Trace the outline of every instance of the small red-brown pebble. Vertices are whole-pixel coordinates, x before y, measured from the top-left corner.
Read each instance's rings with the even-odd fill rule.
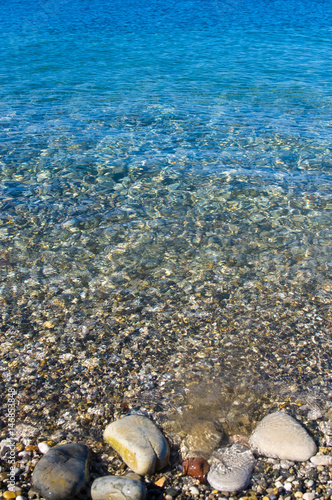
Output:
[[[182,466],[183,470],[183,474],[199,479],[200,483],[206,483],[206,476],[208,472],[210,467],[206,459],[199,457],[192,457],[184,460]]]

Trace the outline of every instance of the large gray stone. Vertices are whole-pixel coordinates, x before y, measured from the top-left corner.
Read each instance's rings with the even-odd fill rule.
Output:
[[[110,424],[106,428],[104,432],[104,439],[117,451],[124,461],[132,470],[138,474],[143,475],[153,474],[156,470],[160,470],[168,464],[169,456],[169,447],[163,435],[154,423],[149,419],[140,415],[131,415],[125,417]]]
[[[210,469],[207,476],[208,483],[215,489],[222,491],[226,491],[230,492],[242,490],[246,488],[250,480],[252,471],[256,463],[254,456],[250,450],[246,447],[238,444],[234,444],[229,448],[222,448],[215,451],[210,458]]]
[[[105,476],[95,480],[92,485],[91,492],[92,500],[144,500],[147,494],[147,490],[144,484],[140,481],[126,477],[112,476]]]
[[[90,455],[88,447],[82,444],[73,443],[63,445],[59,445],[52,448],[44,455],[38,463],[33,473],[33,483],[36,490],[47,500],[68,500],[80,492],[88,479],[89,471],[89,461]]]
[[[296,420],[286,413],[282,412],[275,412],[267,416],[259,423],[249,440],[252,449],[262,455],[273,458],[297,461],[306,461],[315,454],[317,449],[315,443],[304,428]]]

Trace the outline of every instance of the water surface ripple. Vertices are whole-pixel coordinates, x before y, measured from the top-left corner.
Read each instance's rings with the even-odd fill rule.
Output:
[[[332,11],[330,2],[306,0],[245,2],[241,0],[131,1],[80,0],[29,2],[25,0],[3,0],[0,7],[1,84],[0,89],[0,255],[2,327],[4,346],[2,369],[8,384],[19,376],[36,391],[60,394],[65,381],[82,374],[92,387],[102,377],[111,401],[130,400],[132,406],[151,403],[152,410],[164,402],[171,407],[180,403],[186,389],[198,382],[216,392],[226,384],[263,394],[292,399],[313,394],[321,403],[331,396],[328,387],[331,371],[331,157]],[[62,407],[53,407],[57,417],[69,402],[61,400]],[[105,393],[96,391],[94,405]]]

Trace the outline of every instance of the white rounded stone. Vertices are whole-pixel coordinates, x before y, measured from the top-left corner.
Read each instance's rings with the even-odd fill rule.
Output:
[[[221,491],[229,491],[227,492],[239,491],[246,488],[250,480],[252,471],[255,465],[255,459],[251,451],[247,448],[241,445],[235,444],[230,447],[217,450],[213,453],[209,461],[211,466],[207,476],[207,479],[212,488]]]
[[[195,486],[191,486],[189,489],[189,490],[192,496],[193,495],[199,495],[199,489]]]
[[[302,500],[314,500],[315,496],[316,496],[315,493],[311,492],[307,492],[305,493],[304,493],[302,498],[304,499]]]
[[[318,466],[327,466],[332,465],[332,456],[328,455],[316,455],[312,457],[311,456],[310,462]]]
[[[154,423],[149,419],[140,415],[131,415],[125,417],[110,424],[106,428],[104,432],[104,440],[108,443],[117,451],[127,465],[136,473],[142,475],[146,475],[153,474],[154,472],[163,468],[168,464],[169,456],[169,447],[163,435]]]
[[[45,442],[41,442],[37,445],[39,450],[42,454],[46,454],[49,451],[51,447]]]
[[[91,489],[91,494],[92,500],[143,500],[146,498],[147,492],[145,485],[141,482],[137,480],[125,477],[113,476],[105,476],[97,479],[93,483]]]
[[[280,460],[280,466],[281,468],[287,470],[288,468],[289,470],[292,465],[292,462],[288,460]]]
[[[251,436],[249,442],[253,450],[264,456],[269,457],[287,460],[300,461],[306,461],[316,453],[317,449],[315,443],[304,428],[293,418],[288,414],[281,412],[276,412],[267,416],[260,422]]]

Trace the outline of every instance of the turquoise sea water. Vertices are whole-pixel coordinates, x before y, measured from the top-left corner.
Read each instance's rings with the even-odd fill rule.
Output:
[[[60,337],[72,323],[80,327],[89,321],[114,334],[114,321],[123,326],[116,330],[121,338],[125,329],[150,327],[169,325],[163,334],[170,358],[182,342],[180,333],[190,321],[198,330],[215,324],[219,335],[234,335],[224,349],[240,360],[237,348],[246,336],[249,345],[267,355],[295,337],[306,347],[308,338],[317,334],[327,355],[331,290],[331,245],[332,3],[322,0],[267,1],[219,0],[149,1],[69,0],[2,0],[0,7],[0,130],[1,152],[0,175],[0,253],[3,332],[15,327],[24,334]],[[269,360],[273,379],[286,377],[277,357]],[[192,331],[194,355],[207,351]],[[298,382],[303,385],[315,377],[308,374]],[[310,348],[306,356],[318,357]],[[218,350],[218,339],[209,344]]]

